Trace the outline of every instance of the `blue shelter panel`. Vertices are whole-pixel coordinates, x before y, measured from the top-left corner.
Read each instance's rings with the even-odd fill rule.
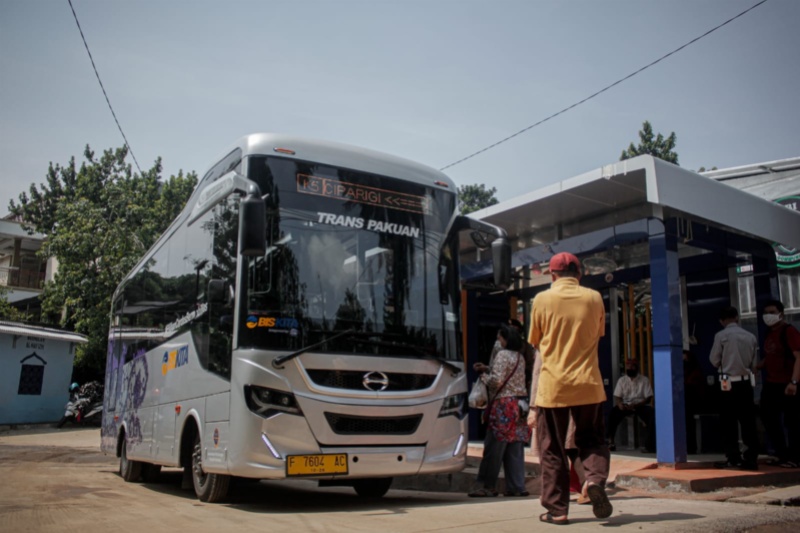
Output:
[[[653,218],[650,222],[651,231],[649,247],[650,258],[653,334],[653,353],[656,423],[657,459],[659,463],[672,463],[685,462],[687,458],[685,431],[684,385],[683,374],[680,281],[677,240],[674,234],[667,234],[663,222]]]

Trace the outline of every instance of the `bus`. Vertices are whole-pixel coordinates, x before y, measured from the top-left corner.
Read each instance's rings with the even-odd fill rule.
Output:
[[[126,482],[155,480],[163,467],[183,469],[183,485],[205,503],[224,500],[232,479],[317,479],[321,486],[346,485],[365,497],[383,497],[394,477],[458,471],[465,466],[468,436],[466,415],[467,375],[461,332],[461,285],[459,277],[459,235],[466,231],[489,248],[497,287],[509,284],[511,249],[503,229],[459,214],[456,186],[444,173],[410,161],[361,148],[276,134],[255,134],[243,137],[205,173],[179,215],[115,290],[111,309],[101,446],[104,453],[119,456],[119,473]]]

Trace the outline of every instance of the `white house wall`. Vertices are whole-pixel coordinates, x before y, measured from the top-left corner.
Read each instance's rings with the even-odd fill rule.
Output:
[[[62,417],[68,397],[68,389],[73,369],[74,349],[72,342],[41,337],[33,333],[29,335],[19,335],[0,333],[0,424],[22,424],[56,422]],[[44,368],[40,395],[19,394],[20,380],[23,365],[36,365]]]

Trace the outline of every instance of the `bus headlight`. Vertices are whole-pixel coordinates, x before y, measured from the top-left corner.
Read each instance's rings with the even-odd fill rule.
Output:
[[[466,402],[467,394],[465,393],[449,396],[444,399],[440,411],[439,418],[452,415],[460,419],[463,418],[466,412]]]
[[[266,418],[267,418],[279,412],[297,415],[303,415],[295,397],[292,393],[251,385],[245,387],[245,398],[248,408],[255,413]]]

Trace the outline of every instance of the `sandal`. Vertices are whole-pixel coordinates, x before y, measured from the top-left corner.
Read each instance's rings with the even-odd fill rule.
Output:
[[[596,518],[604,519],[610,517],[613,511],[613,507],[608,498],[604,488],[597,484],[592,483],[587,485],[587,494],[591,502],[593,508],[593,512]]]
[[[486,488],[479,488],[468,493],[468,497],[496,497],[498,494],[497,490]]]
[[[526,490],[524,490],[519,492],[513,491],[506,491],[504,492],[504,496],[509,497],[526,497],[530,495],[530,493]]]
[[[566,515],[558,517],[553,516],[551,513],[547,512],[539,516],[539,521],[556,525],[569,525],[569,520]]]
[[[782,468],[793,469],[800,468],[800,464],[790,460],[786,460],[779,463],[776,465]]]

